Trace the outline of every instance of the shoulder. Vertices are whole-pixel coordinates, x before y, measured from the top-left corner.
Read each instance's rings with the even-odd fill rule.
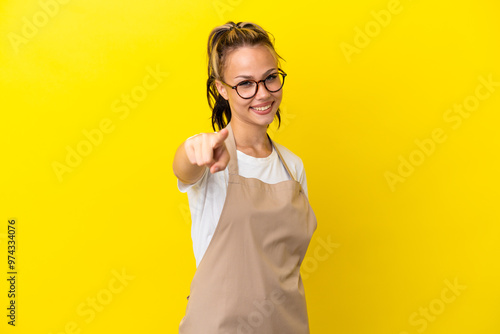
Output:
[[[300,157],[294,153],[289,149],[283,145],[274,141],[273,142],[274,144],[277,148],[285,160],[288,166],[290,167],[295,166],[303,168],[303,163]]]
[[[304,176],[305,173],[302,159],[285,146],[274,141],[273,142],[274,144],[279,151],[292,173],[294,173],[297,180],[301,180]]]
[[[291,172],[299,183],[301,183],[303,189],[307,197],[308,192],[306,174],[303,162],[301,158],[289,149],[282,145],[274,141],[273,142],[274,144],[279,151],[285,161]]]

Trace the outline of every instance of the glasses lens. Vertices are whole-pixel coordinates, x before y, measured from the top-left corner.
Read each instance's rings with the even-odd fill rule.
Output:
[[[267,89],[272,92],[276,92],[276,91],[280,90],[283,85],[284,81],[284,77],[280,74],[278,73],[274,73],[267,77],[265,83]]]
[[[240,96],[244,98],[251,98],[254,94],[255,96],[256,88],[256,83],[254,82],[248,81],[244,81],[237,85],[237,91]]]

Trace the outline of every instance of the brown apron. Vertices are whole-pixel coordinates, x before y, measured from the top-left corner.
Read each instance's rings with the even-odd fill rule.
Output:
[[[228,165],[229,177],[227,193],[221,216],[210,243],[196,271],[191,283],[186,312],[179,325],[179,334],[273,334],[277,333],[296,334],[304,334],[309,333],[308,317],[304,289],[300,271],[300,267],[317,224],[315,215],[299,182],[294,179],[276,146],[269,137],[291,179],[274,184],[265,183],[255,178],[246,178],[239,175],[235,142],[230,123],[228,126],[229,134],[225,144],[231,157]]]

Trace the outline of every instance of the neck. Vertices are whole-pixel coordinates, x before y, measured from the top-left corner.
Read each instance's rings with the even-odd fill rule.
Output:
[[[267,136],[267,126],[263,126],[252,124],[244,123],[233,117],[231,120],[231,126],[235,140],[237,149],[247,154],[257,157],[264,157],[269,155],[272,151],[272,146]]]

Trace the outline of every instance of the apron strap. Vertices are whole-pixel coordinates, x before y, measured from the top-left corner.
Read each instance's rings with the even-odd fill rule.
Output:
[[[268,135],[267,135],[277,153],[281,161],[285,168],[292,180],[296,181],[293,175],[290,171],[290,170],[287,165],[284,158],[282,156],[280,152],[275,144]]]
[[[233,132],[231,127],[231,123],[229,122],[226,127],[227,128],[229,133],[228,136],[225,141],[225,144],[230,156],[230,160],[228,164],[228,168],[229,174],[239,175],[238,174],[238,168],[237,157],[235,141]]]
[[[230,155],[230,160],[228,166],[229,175],[230,174],[238,175],[238,168],[237,157],[236,146],[233,132],[231,127],[231,123],[229,122],[226,127],[229,133],[227,139],[226,137],[225,144],[227,149]],[[275,144],[271,139],[267,133],[267,136],[269,140],[276,151],[281,161],[292,180],[296,181],[293,175],[290,171],[285,161],[280,152]]]

